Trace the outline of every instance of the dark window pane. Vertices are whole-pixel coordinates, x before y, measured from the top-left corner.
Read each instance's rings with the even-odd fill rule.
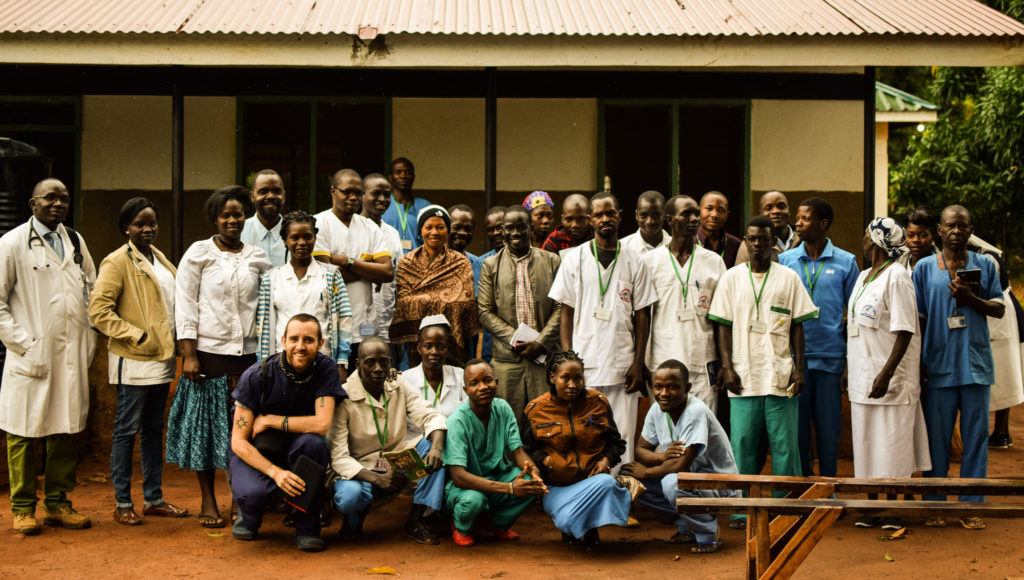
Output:
[[[660,191],[667,196],[671,195],[672,159],[672,129],[671,108],[667,105],[606,105],[604,109],[605,153],[605,173],[611,184],[611,190],[619,200],[624,212],[619,235],[625,235],[637,230],[635,216],[636,200],[641,192],[652,189]]]
[[[387,167],[385,103],[381,101],[361,103],[317,103],[317,164],[315,189],[316,193],[316,206],[318,211],[328,208],[332,204],[328,185],[330,176],[340,169],[350,168],[362,175],[370,173],[385,173]]]
[[[18,196],[28,196],[36,183],[46,177],[55,177],[63,182],[73,197],[81,193],[75,190],[76,180],[76,161],[75,157],[76,135],[73,131],[15,132],[2,131],[0,136],[23,142],[37,148],[42,155],[49,159],[49,164],[40,159],[26,162],[14,161],[8,166],[18,172]],[[23,204],[18,209],[18,222],[26,220],[29,214],[26,197]],[[75,227],[73,212],[69,212],[67,224]],[[50,174],[46,174],[48,168]]]
[[[63,101],[40,101],[4,100],[0,99],[0,125],[21,125],[44,126],[62,125],[71,126],[75,125],[75,106],[73,102]]]
[[[282,176],[287,194],[287,209],[308,209],[311,186],[309,182],[310,146],[310,103],[272,103],[240,102],[243,109],[243,185],[250,186],[253,174],[261,169],[273,169]]]
[[[745,167],[745,112],[743,107],[681,107],[679,109],[679,161],[680,193],[688,195],[697,200],[707,191],[716,190],[725,194],[729,200],[730,214],[726,227],[730,233],[737,234],[742,230],[744,207]]]

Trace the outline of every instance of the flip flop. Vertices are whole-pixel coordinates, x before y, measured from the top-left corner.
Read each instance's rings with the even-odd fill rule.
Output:
[[[729,526],[730,529],[741,530],[745,530],[747,526],[746,519],[735,519],[730,521]]]
[[[987,527],[985,523],[980,518],[974,517],[969,517],[967,518],[961,518],[959,521],[961,525],[964,529],[973,530],[982,530]]]
[[[698,554],[708,554],[712,553],[717,552],[722,542],[717,542],[705,543],[699,543],[691,548],[691,553]]]
[[[226,527],[226,522],[222,517],[203,514],[197,516],[199,523],[203,528],[216,529]]]
[[[947,526],[946,518],[942,517],[931,517],[926,520],[925,525],[928,527],[942,528]]]

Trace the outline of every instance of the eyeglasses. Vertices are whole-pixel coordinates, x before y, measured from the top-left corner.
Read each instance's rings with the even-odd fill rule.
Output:
[[[60,194],[55,192],[51,192],[44,195],[36,195],[32,196],[32,199],[42,199],[48,202],[53,203],[59,201],[66,205],[70,204],[71,199],[68,194]]]

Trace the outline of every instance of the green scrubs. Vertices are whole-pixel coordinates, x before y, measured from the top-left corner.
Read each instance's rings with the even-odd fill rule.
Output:
[[[504,400],[497,398],[492,401],[490,418],[486,426],[470,408],[468,401],[463,403],[447,420],[447,431],[444,460],[445,465],[462,467],[472,474],[492,481],[509,482],[515,479],[521,471],[510,458],[512,452],[522,447],[515,416],[510,406]],[[475,490],[462,489],[449,480],[445,490],[445,505],[452,516],[455,527],[462,533],[470,533],[476,520],[482,513],[487,512],[494,527],[506,531],[535,498],[531,496],[519,497],[505,493],[486,493]]]

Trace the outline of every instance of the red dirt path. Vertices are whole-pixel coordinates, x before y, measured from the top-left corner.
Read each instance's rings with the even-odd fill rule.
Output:
[[[300,554],[290,544],[290,531],[279,524],[281,515],[268,516],[260,541],[249,543],[233,541],[227,528],[214,538],[191,519],[177,520],[147,518],[143,526],[134,528],[117,525],[111,519],[113,500],[110,484],[86,481],[95,474],[108,472],[107,458],[94,456],[79,469],[81,484],[72,494],[76,508],[93,518],[94,528],[80,531],[46,528],[40,536],[22,539],[10,532],[9,500],[5,492],[0,500],[0,578],[186,577],[210,574],[225,578],[261,578],[366,577],[369,567],[391,566],[404,578],[626,578],[641,575],[645,578],[741,578],[743,570],[742,532],[722,529],[723,548],[717,555],[699,556],[659,542],[673,531],[642,512],[640,530],[602,529],[603,545],[596,554],[563,547],[548,518],[532,507],[515,527],[525,537],[515,544],[482,543],[471,549],[456,548],[446,537],[440,546],[420,546],[402,536],[400,530],[410,498],[400,498],[368,518],[363,542],[341,542],[337,537],[337,517],[325,536],[329,541],[327,551],[319,554]],[[988,520],[989,529],[977,533],[955,526],[942,529],[925,528],[921,522],[911,522],[912,534],[905,541],[879,542],[881,531],[856,529],[850,516],[837,522],[803,565],[797,578],[1024,578],[1024,520]],[[1018,447],[990,453],[990,476],[1024,476],[1024,407],[1013,410],[1012,431]],[[165,474],[165,497],[196,512],[199,499],[194,477],[168,465]],[[227,489],[219,481],[222,510],[228,501]],[[852,466],[846,462],[840,467],[842,475],[852,475]],[[136,470],[134,490],[137,497],[141,492]]]

